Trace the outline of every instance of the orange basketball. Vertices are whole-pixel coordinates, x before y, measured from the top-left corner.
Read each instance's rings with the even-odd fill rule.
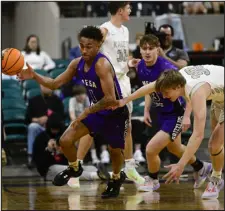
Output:
[[[21,52],[17,49],[13,48],[7,48],[2,51],[2,73],[6,74],[7,75],[15,75],[19,73],[23,67],[24,65],[24,57]]]

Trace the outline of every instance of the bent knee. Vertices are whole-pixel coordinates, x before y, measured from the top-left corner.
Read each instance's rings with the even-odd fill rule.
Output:
[[[61,138],[60,136],[59,143],[61,147],[72,147],[74,145],[72,139],[70,139],[66,136],[64,134]]]
[[[222,149],[223,145],[223,144],[220,143],[215,141],[210,141],[208,145],[208,147],[210,154],[216,154]]]
[[[157,153],[155,149],[154,150],[154,145],[148,144],[146,147],[146,156],[153,156],[158,155],[158,151]]]

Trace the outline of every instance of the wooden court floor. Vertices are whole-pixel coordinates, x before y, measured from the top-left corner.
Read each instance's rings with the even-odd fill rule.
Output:
[[[2,210],[80,210],[141,210],[145,209],[154,210],[224,210],[224,191],[221,192],[218,200],[201,200],[201,194],[203,193],[205,186],[198,190],[193,190],[193,181],[182,182],[178,185],[174,184],[167,185],[162,182],[159,191],[151,193],[141,193],[136,191],[136,188],[133,183],[125,183],[122,188],[120,196],[118,198],[110,199],[101,199],[100,195],[106,185],[100,181],[80,181],[80,189],[72,189],[68,186],[58,187],[53,186],[50,182],[44,182],[39,178],[2,178]]]

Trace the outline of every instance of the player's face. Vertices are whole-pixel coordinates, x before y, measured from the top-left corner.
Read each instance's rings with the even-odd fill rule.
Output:
[[[100,47],[100,43],[98,41],[91,39],[83,37],[81,37],[80,40],[80,48],[83,59],[88,62],[89,61],[90,61],[96,56],[98,52]]]
[[[33,51],[36,51],[38,44],[37,38],[35,37],[31,37],[29,41],[28,40],[28,44],[29,48]]]
[[[175,88],[171,88],[166,90],[162,93],[164,99],[165,98],[166,98],[172,101],[173,102],[177,100],[181,95],[181,88],[179,87]]]
[[[158,57],[158,48],[154,46],[150,45],[147,43],[143,45],[140,49],[140,50],[142,57],[144,60],[146,64],[147,65],[151,65],[155,63]]]
[[[171,28],[169,27],[165,28],[161,28],[160,31],[160,32],[164,32],[166,34],[166,38],[164,43],[165,47],[170,47],[172,44],[172,35]]]
[[[131,8],[130,4],[127,4],[125,7],[120,9],[119,11],[121,15],[123,21],[128,21],[130,18]]]

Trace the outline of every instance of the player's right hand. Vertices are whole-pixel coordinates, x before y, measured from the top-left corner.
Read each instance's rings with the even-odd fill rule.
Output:
[[[22,69],[20,73],[17,74],[17,78],[20,80],[24,80],[33,79],[34,75],[34,71],[28,63],[26,63],[26,65],[25,69]]]
[[[149,111],[145,111],[144,114],[144,120],[145,124],[149,126],[150,127],[152,127],[152,121],[150,116],[150,112]]]

